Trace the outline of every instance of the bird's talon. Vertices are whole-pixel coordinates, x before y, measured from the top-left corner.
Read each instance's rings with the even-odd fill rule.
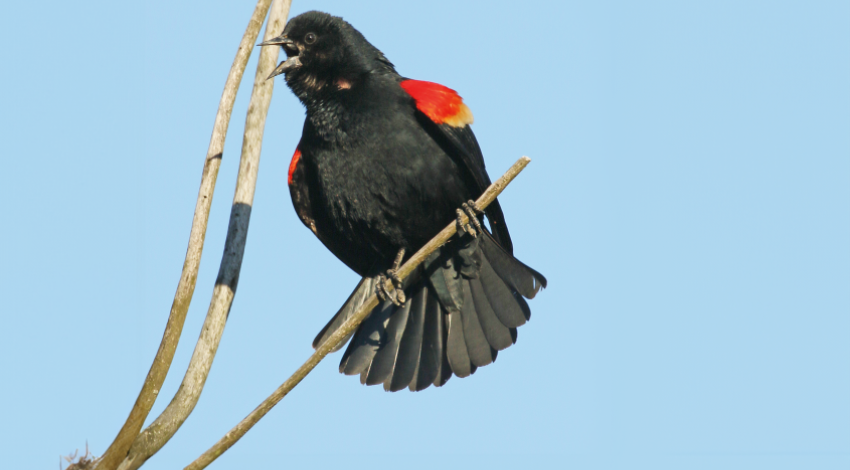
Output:
[[[471,221],[475,226],[479,233],[483,233],[483,229],[477,215],[483,213],[483,212],[477,205],[474,200],[470,200],[462,205],[463,209],[466,213]],[[477,237],[474,234],[473,237]]]
[[[389,298],[389,294],[386,290],[385,284],[386,280],[385,276],[381,274],[381,275],[376,276],[375,281],[375,293],[378,298],[383,302]]]
[[[384,275],[377,275],[376,280],[375,295],[383,302],[389,299],[394,305],[399,306],[403,305],[405,298],[402,290],[395,289],[391,294],[387,289],[385,284],[387,279]]]
[[[476,202],[474,200],[470,200],[464,205],[474,210],[476,214],[482,214],[485,212],[481,209],[480,209]]]
[[[461,209],[456,209],[457,217],[456,223],[457,227],[457,231],[460,235],[461,232],[466,232],[466,228],[464,224],[462,219],[463,215]]]
[[[406,299],[403,289],[402,279],[397,275],[405,254],[405,249],[401,248],[397,254],[392,268],[387,271],[388,276],[392,282],[395,289],[395,298],[394,302],[398,307],[405,303]]]
[[[403,289],[403,284],[401,279],[397,273],[406,251],[402,248],[398,253],[396,257],[392,268],[387,270],[387,276],[381,274],[376,277],[375,293],[382,302],[388,300],[397,306],[401,306],[405,303],[406,299]],[[391,294],[386,287],[386,282],[389,277],[394,289]]]
[[[462,220],[464,213],[461,209],[457,209],[457,222],[456,220],[458,234],[459,233],[463,232],[467,233],[474,238],[478,236],[474,228],[468,223],[464,224]]]
[[[476,205],[473,209],[467,202],[462,205],[462,209],[457,209],[456,211],[458,216],[457,219],[458,232],[465,232],[474,238],[477,238],[479,232],[483,232],[480,222],[479,222],[475,213]],[[463,214],[468,216],[469,222],[465,224],[462,221]]]

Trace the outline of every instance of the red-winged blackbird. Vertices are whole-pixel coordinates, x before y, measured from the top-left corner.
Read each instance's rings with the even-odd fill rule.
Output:
[[[385,56],[348,23],[338,17],[314,11],[291,19],[280,36],[261,45],[281,45],[287,56],[270,77],[285,73],[286,83],[307,109],[303,132],[289,168],[288,182],[296,214],[330,251],[363,278],[347,301],[313,341],[314,348],[322,344],[378,287],[382,274],[392,270],[397,252],[414,253],[456,217],[458,208],[473,212],[466,202],[478,197],[491,183],[476,139],[471,129],[472,114],[455,91],[434,83],[402,78]],[[360,374],[362,384],[384,384],[385,390],[422,390],[430,385],[441,386],[454,374],[463,378],[495,360],[498,352],[516,342],[516,329],[531,317],[525,298],[532,298],[546,281],[542,275],[512,257],[512,244],[499,203],[495,201],[485,210],[493,235],[475,222],[437,252],[405,284],[406,300],[389,298],[373,311],[356,332],[341,360],[340,371],[348,375]]]

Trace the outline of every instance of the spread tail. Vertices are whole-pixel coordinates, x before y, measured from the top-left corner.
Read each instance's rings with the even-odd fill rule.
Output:
[[[479,368],[494,362],[498,352],[517,342],[517,328],[530,319],[530,310],[524,298],[533,298],[546,281],[542,275],[514,258],[486,233],[476,238],[466,237],[449,243],[433,254],[421,269],[419,278],[406,288],[407,300],[400,308],[387,301],[375,308],[357,330],[341,360],[339,371],[347,375],[359,374],[361,383],[373,386],[382,382],[386,391],[397,391],[407,387],[412,391],[422,390],[432,385],[443,386],[453,374],[463,378],[472,374]],[[340,310],[319,334],[313,344],[316,348],[358,308],[374,290],[372,279],[364,278]]]

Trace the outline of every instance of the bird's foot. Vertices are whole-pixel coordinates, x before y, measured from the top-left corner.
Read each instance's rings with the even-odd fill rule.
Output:
[[[484,232],[482,226],[477,216],[478,214],[482,214],[483,212],[472,199],[467,202],[462,204],[462,208],[456,210],[457,214],[457,222],[458,232],[466,232],[474,238],[478,237],[478,233]],[[464,214],[468,216],[469,220],[467,224],[462,224],[462,217]]]
[[[405,303],[406,299],[403,289],[402,281],[397,273],[406,251],[402,248],[398,253],[392,268],[387,271],[387,276],[380,274],[376,278],[376,282],[375,293],[381,301],[390,300],[395,306],[401,306]],[[391,280],[394,287],[393,291],[389,292],[386,287],[387,277]]]

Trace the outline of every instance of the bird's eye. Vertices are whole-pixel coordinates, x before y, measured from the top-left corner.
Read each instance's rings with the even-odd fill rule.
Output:
[[[317,38],[316,34],[312,33],[307,33],[305,36],[304,40],[306,44],[311,44],[315,43]]]

